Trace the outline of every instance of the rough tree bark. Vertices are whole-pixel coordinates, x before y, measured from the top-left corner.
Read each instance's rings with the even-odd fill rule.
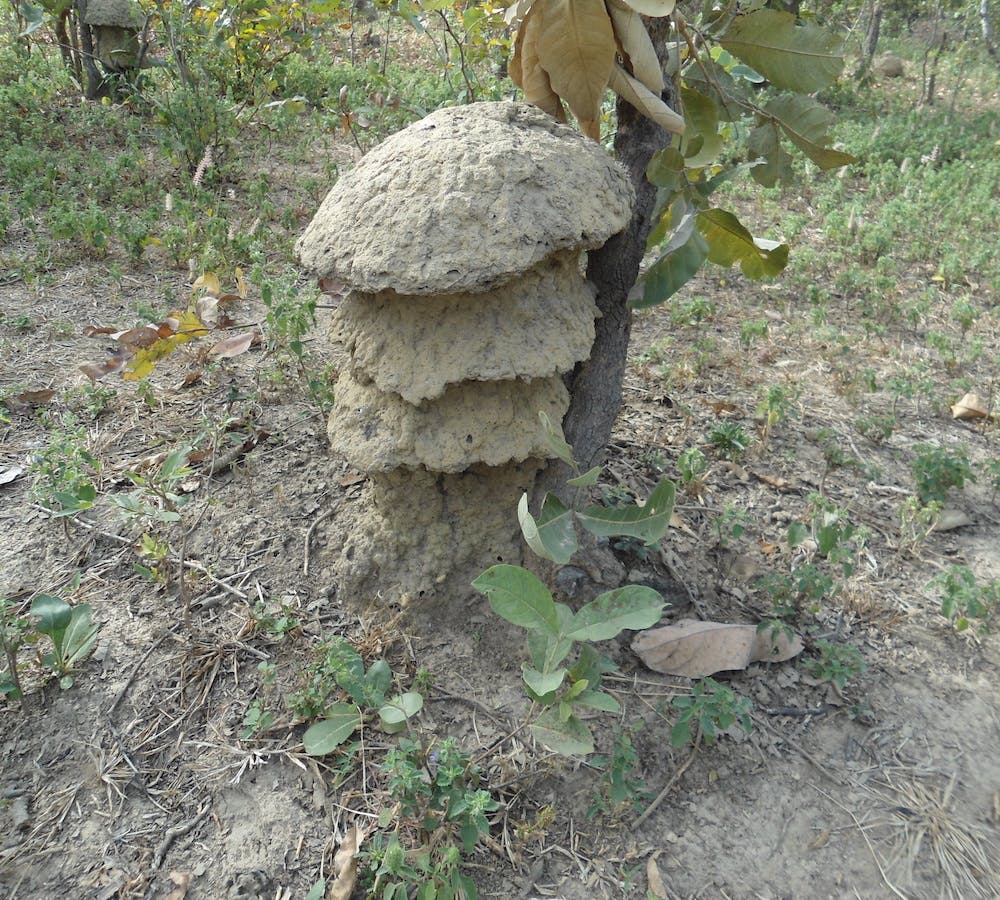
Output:
[[[979,10],[979,14],[982,36],[984,43],[989,54],[992,58],[997,59],[998,53],[994,40],[990,11],[990,4],[989,0],[980,0]]]
[[[573,447],[578,464],[584,471],[599,463],[621,406],[623,380],[632,320],[627,298],[637,279],[652,221],[657,189],[644,176],[651,157],[669,142],[671,134],[640,114],[629,104],[619,100],[617,107],[618,127],[614,144],[617,159],[628,173],[635,188],[637,199],[629,226],[588,257],[587,277],[598,289],[597,304],[602,315],[596,322],[596,337],[590,357],[566,377],[572,400],[563,423],[564,436]],[[536,485],[536,501],[549,491],[564,495],[566,478],[572,474],[562,462],[553,461],[543,471]],[[646,19],[649,32],[663,64],[667,57],[666,41],[669,31],[669,18]],[[671,106],[676,106],[670,81],[662,99]]]
[[[868,77],[875,55],[880,34],[880,29],[883,16],[883,5],[881,0],[875,0],[863,42],[861,59],[857,70],[855,74],[855,78],[862,81]]]

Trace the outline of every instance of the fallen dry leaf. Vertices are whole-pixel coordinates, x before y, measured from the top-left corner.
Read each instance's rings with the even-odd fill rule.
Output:
[[[191,878],[191,874],[187,872],[171,872],[169,877],[174,886],[166,896],[166,900],[184,900],[190,885]]]
[[[779,477],[756,472],[750,473],[760,481],[778,490],[786,490],[791,487],[791,483],[786,479]]]
[[[0,485],[4,485],[12,482],[26,471],[24,467],[16,465],[0,470]]]
[[[661,673],[691,677],[704,677],[721,671],[742,670],[755,661],[779,662],[790,659],[802,651],[803,645],[799,636],[768,630],[758,633],[756,626],[681,620],[675,624],[652,629],[639,633],[632,642],[632,648],[648,668]]]
[[[657,854],[652,854],[647,861],[647,887],[649,892],[658,900],[669,900],[669,896],[667,892],[655,858]]]
[[[333,864],[335,879],[328,889],[327,900],[349,900],[354,889],[357,873],[357,860],[356,856],[364,839],[365,835],[355,823],[347,834],[334,855]]]
[[[255,335],[254,331],[241,334],[233,335],[224,339],[213,346],[209,352],[210,354],[219,358],[232,358],[246,352],[253,342]]]
[[[954,418],[962,420],[966,419],[989,418],[989,409],[986,403],[975,393],[966,393],[951,409]]]

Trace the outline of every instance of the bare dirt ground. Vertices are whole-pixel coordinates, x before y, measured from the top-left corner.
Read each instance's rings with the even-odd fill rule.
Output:
[[[153,581],[134,570],[143,527],[100,505],[74,518],[54,519],[36,504],[30,470],[0,487],[0,593],[16,602],[47,591],[93,605],[99,644],[67,690],[28,674],[26,703],[0,705],[0,884],[6,897],[301,898],[330,867],[333,853],[352,822],[369,828],[391,803],[377,759],[393,739],[367,728],[354,755],[313,759],[302,753],[302,727],[278,722],[265,736],[241,737],[250,702],[294,689],[320,634],[344,633],[371,659],[386,657],[403,685],[425,670],[433,678],[419,727],[425,735],[456,736],[480,763],[498,800],[491,836],[467,868],[485,897],[644,897],[651,858],[670,898],[952,898],[1000,896],[1000,652],[995,636],[958,635],[940,614],[930,581],[952,563],[966,563],[983,581],[1000,576],[997,501],[984,478],[948,496],[968,524],[909,545],[900,540],[899,508],[913,490],[913,444],[966,448],[974,464],[997,456],[995,425],[951,419],[947,372],[941,369],[937,402],[866,391],[865,369],[882,384],[907,360],[928,353],[914,328],[864,334],[850,299],[832,297],[826,328],[817,326],[794,279],[763,287],[709,271],[686,289],[680,301],[706,296],[715,308],[699,321],[677,321],[666,307],[638,316],[623,410],[607,464],[606,487],[642,497],[689,447],[700,447],[712,464],[701,491],[680,495],[675,527],[657,555],[620,554],[630,578],[663,586],[670,620],[685,617],[756,623],[768,610],[756,582],[770,572],[788,571],[793,551],[782,540],[789,523],[806,517],[811,494],[823,493],[871,536],[843,590],[810,621],[814,636],[858,645],[868,668],[840,693],[809,675],[799,659],[721,677],[754,704],[752,733],[731,729],[713,746],[670,748],[671,698],[689,690],[689,682],[645,671],[623,638],[603,647],[622,667],[608,682],[625,707],[624,724],[645,723],[633,736],[649,801],[669,787],[652,814],[633,830],[640,808],[588,817],[600,772],[506,734],[526,708],[519,680],[522,638],[474,598],[460,617],[418,630],[391,611],[337,596],[325,550],[363,496],[362,479],[328,451],[325,422],[293,379],[275,379],[275,360],[259,349],[205,368],[200,381],[181,387],[196,350],[182,350],[156,367],[149,393],[111,376],[105,409],[88,418],[79,365],[103,359],[105,344],[79,334],[83,324],[129,326],[125,296],[168,276],[183,296],[183,277],[131,271],[115,291],[98,261],[78,265],[44,287],[16,281],[0,286],[3,390],[52,389],[51,398],[14,402],[0,438],[0,469],[27,466],[49,439],[41,415],[77,409],[100,465],[101,493],[131,490],[124,471],[155,465],[148,457],[198,437],[214,451],[193,467],[182,522],[157,529],[169,544],[169,582]],[[759,439],[735,461],[720,459],[705,436],[722,421],[740,422]],[[763,442],[755,415],[762,388],[778,384],[794,390],[792,407]],[[254,623],[257,602],[276,615],[283,604],[301,624],[282,638]],[[891,412],[899,426],[877,445],[854,429],[857,418]],[[985,397],[996,390],[995,374],[984,360],[962,367]],[[249,300],[236,305],[238,321],[252,324],[263,316],[252,284]],[[712,526],[730,509],[747,513],[742,536]],[[743,322],[766,319],[768,333],[741,343]],[[276,664],[279,686],[266,689],[257,668],[263,660]],[[323,315],[309,350],[322,359],[327,353]],[[975,326],[987,342],[996,340],[996,322],[986,315]],[[824,429],[834,430],[841,455],[831,468]],[[598,726],[600,750],[610,750],[613,720]]]

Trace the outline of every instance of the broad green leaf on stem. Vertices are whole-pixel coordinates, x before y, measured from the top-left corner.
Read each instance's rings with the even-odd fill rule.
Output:
[[[381,659],[372,664],[364,675],[363,682],[364,698],[366,703],[371,706],[378,706],[385,702],[385,696],[392,682],[392,673],[388,663]]]
[[[592,691],[588,690],[580,694],[575,700],[576,704],[601,711],[616,714],[621,711],[621,705],[613,696],[603,691]]]
[[[585,529],[598,536],[626,536],[638,538],[648,544],[656,543],[668,532],[675,499],[675,484],[664,478],[656,487],[643,506],[612,507],[592,506],[577,514]]]
[[[682,88],[682,98],[684,117],[687,127],[681,142],[681,152],[685,157],[686,167],[691,168],[705,166],[715,161],[723,145],[723,136],[718,132],[719,124],[719,111],[715,102],[711,97],[689,88]],[[695,147],[693,141],[697,137],[703,139],[699,148]]]
[[[572,511],[565,506],[555,494],[548,493],[544,499],[537,521],[529,512],[527,494],[522,495],[518,508],[518,518],[522,533],[530,548],[539,556],[561,565],[569,562],[578,545]]]
[[[745,101],[747,92],[745,86],[739,84],[721,64],[710,58],[702,58],[698,66],[691,66],[684,74],[684,85],[712,99],[715,103],[721,120],[731,122],[743,118],[744,108],[739,101]]]
[[[423,707],[423,696],[417,692],[406,692],[393,698],[379,710],[379,717],[383,730],[387,733],[398,733],[405,730],[408,720],[418,714]]]
[[[772,100],[764,109],[764,113],[775,118],[790,140],[818,166],[822,169],[835,168],[857,162],[857,158],[827,146],[831,141],[829,130],[834,122],[833,113],[808,96],[790,95]]]
[[[551,708],[543,711],[534,724],[529,726],[529,730],[538,741],[551,750],[564,755],[585,755],[594,752],[594,740],[589,728],[575,716],[571,715],[567,719],[562,719],[557,708]]]
[[[615,61],[617,47],[611,22],[603,0],[535,0],[533,7],[540,19],[537,41],[538,62],[548,75],[553,91],[566,102],[583,127],[584,123],[599,121],[601,105]]]
[[[578,471],[576,462],[573,455],[573,447],[567,443],[559,426],[555,425],[546,413],[540,410],[538,416],[544,432],[546,443],[555,456],[572,468]]]
[[[779,182],[789,182],[793,179],[792,158],[781,146],[779,129],[773,121],[766,121],[751,130],[748,140],[748,155],[750,159],[764,159],[763,163],[753,166],[751,172],[752,178],[764,187],[773,187]]]
[[[642,585],[628,585],[602,594],[578,610],[566,637],[579,641],[590,641],[609,640],[625,629],[638,631],[652,627],[660,620],[664,604],[661,595],[653,589]]]
[[[600,466],[596,466],[579,476],[567,480],[568,485],[576,487],[591,487],[597,484],[602,470]]]
[[[685,165],[685,159],[678,149],[672,146],[667,146],[653,155],[646,169],[646,177],[653,185],[673,191],[679,189]]]
[[[738,261],[744,275],[755,280],[777,276],[787,265],[789,248],[787,244],[775,244],[768,246],[767,242],[755,240],[747,230],[732,213],[718,208],[703,211],[698,214],[697,227],[708,243],[708,259],[719,265],[730,266]]]
[[[53,638],[58,635],[61,642],[63,633],[70,623],[72,616],[72,607],[61,598],[45,594],[38,594],[31,603],[30,614],[40,617],[37,626],[38,631]]]
[[[98,626],[92,623],[92,609],[89,604],[82,603],[73,608],[69,623],[62,637],[62,645],[59,649],[60,660],[63,669],[70,669],[87,656],[92,650],[96,641]]]
[[[359,708],[352,704],[340,702],[332,705],[327,711],[325,718],[313,724],[302,736],[306,754],[312,756],[323,756],[329,754],[352,735],[362,722],[362,717]]]
[[[573,616],[572,611],[562,603],[556,605],[560,628],[560,634],[554,634],[541,630],[531,630],[528,634],[528,646],[530,655],[536,669],[543,672],[551,672],[567,657],[573,648],[573,641],[565,637],[563,633],[571,624]]]
[[[584,643],[581,647],[576,661],[569,671],[570,678],[574,681],[587,681],[589,685],[594,686],[599,684],[604,673],[617,671],[617,667],[611,659],[598,651],[590,643]],[[573,623],[567,622],[567,629]]]
[[[809,93],[823,89],[835,81],[843,69],[842,38],[835,33],[814,25],[798,25],[794,14],[768,9],[762,9],[744,16],[737,16],[723,35],[721,43],[724,48],[763,75],[777,87],[801,93]]]
[[[509,565],[497,565],[489,569],[472,582],[473,587],[487,595],[494,612],[513,624],[524,628],[541,630],[553,635],[558,634],[559,624],[556,606],[547,587],[538,577],[523,568]]]
[[[631,301],[632,308],[644,308],[654,306],[665,301],[688,282],[700,270],[708,255],[708,246],[704,238],[694,227],[696,216],[692,213],[689,220],[691,226],[686,242],[675,247],[673,240],[645,275],[642,297]]]
[[[522,663],[522,676],[525,683],[537,696],[542,697],[558,690],[562,684],[567,670],[562,668],[546,673]]]

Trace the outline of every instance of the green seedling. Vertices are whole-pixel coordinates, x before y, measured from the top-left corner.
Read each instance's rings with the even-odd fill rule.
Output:
[[[411,720],[423,708],[423,696],[415,692],[406,692],[387,699],[386,695],[392,683],[392,672],[384,660],[375,661],[366,671],[362,657],[346,638],[336,636],[323,643],[321,659],[311,667],[307,686],[290,698],[290,706],[301,719],[320,718],[302,735],[306,753],[313,756],[322,756],[332,752],[352,735],[363,722],[362,708],[376,711],[383,731],[396,734],[407,729]],[[330,701],[330,695],[340,689],[354,702]]]
[[[38,618],[36,628],[39,633],[47,636],[52,642],[53,650],[45,654],[41,662],[57,676],[61,688],[68,689],[74,682],[72,672],[91,652],[96,642],[98,627],[92,621],[92,610],[89,604],[82,603],[72,607],[61,598],[45,594],[38,594],[32,602],[30,613]]]
[[[820,654],[818,658],[806,660],[803,665],[811,675],[822,682],[831,681],[838,689],[843,689],[847,682],[857,677],[865,670],[866,666],[859,650],[852,644],[833,643],[826,640],[817,640],[816,647]]]
[[[631,738],[643,726],[640,721],[635,727],[625,729],[618,725],[614,726],[612,750],[610,756],[594,756],[590,763],[602,769],[599,785],[592,805],[588,812],[588,817],[601,813],[612,813],[619,814],[640,809],[652,798],[644,780],[639,773],[639,759]]]
[[[186,463],[191,447],[184,447],[170,453],[159,466],[148,473],[126,472],[126,476],[138,489],[127,494],[111,497],[112,501],[126,516],[162,523],[178,522],[182,516],[178,510],[188,502],[188,496],[179,492],[181,482],[193,475]]]
[[[963,447],[957,450],[926,445],[915,445],[916,456],[912,463],[917,495],[924,504],[934,501],[944,502],[949,490],[953,488],[961,489],[967,481],[976,481],[975,476]]]
[[[19,675],[17,656],[19,649],[34,638],[35,631],[29,618],[20,612],[20,606],[5,598],[0,598],[0,639],[6,663],[6,670],[0,677],[0,694],[12,700],[22,700],[23,690]]]
[[[722,457],[732,460],[740,458],[748,449],[753,439],[749,432],[740,423],[730,420],[720,422],[710,433],[708,439]]]
[[[415,740],[403,739],[397,748],[387,752],[384,768],[388,778],[387,788],[397,807],[384,813],[380,823],[385,828],[396,814],[400,817],[389,837],[376,833],[359,856],[365,862],[371,881],[368,896],[401,900],[414,896],[420,898],[477,898],[477,889],[473,880],[459,871],[462,861],[490,831],[487,815],[500,807],[488,791],[480,788],[480,771],[452,738],[425,747]],[[401,834],[412,846],[407,850],[400,841]]]
[[[67,415],[62,424],[51,432],[48,446],[37,454],[32,462],[31,469],[37,476],[32,490],[35,497],[55,517],[70,516],[93,506],[98,494],[92,480],[101,469],[97,458],[85,447],[86,434],[83,428],[76,426],[75,418]]]
[[[591,642],[611,639],[624,629],[638,630],[651,627],[659,621],[664,604],[659,594],[650,588],[638,585],[625,586],[601,595],[575,612],[568,606],[554,601],[547,587],[537,576],[520,567],[500,564],[487,570],[473,582],[473,586],[486,595],[494,612],[509,622],[527,630],[530,662],[522,664],[522,675],[528,697],[543,709],[528,728],[543,745],[566,755],[589,754],[595,749],[591,730],[578,714],[584,709],[614,713],[621,711],[618,701],[600,688],[601,674],[614,666],[591,646]],[[574,663],[565,663],[580,644]]]
[[[681,484],[687,493],[694,496],[700,495],[704,490],[710,464],[702,451],[696,448],[688,448],[679,455],[677,462],[677,467],[680,477]]]
[[[964,566],[951,566],[946,572],[932,581],[931,585],[939,590],[941,597],[940,612],[959,632],[967,630],[974,625],[981,635],[991,632],[1000,604],[1000,579],[994,579],[984,584],[978,583],[975,573]]]
[[[709,746],[714,743],[719,733],[737,723],[749,734],[753,727],[750,719],[751,703],[748,698],[739,698],[731,688],[706,677],[693,683],[691,694],[675,697],[670,705],[682,712],[671,730],[671,743],[676,749],[693,740],[702,740]]]

